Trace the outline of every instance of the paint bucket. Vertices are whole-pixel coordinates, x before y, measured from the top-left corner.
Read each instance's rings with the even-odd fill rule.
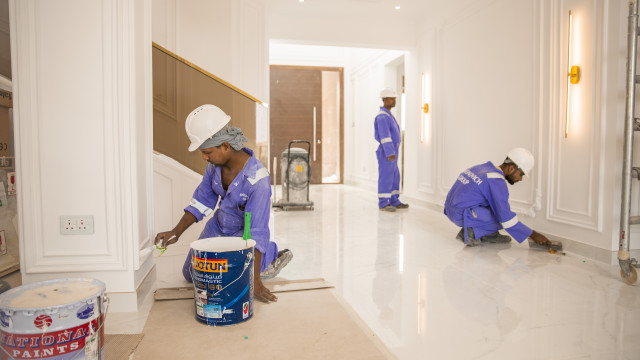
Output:
[[[191,243],[192,265],[192,277],[194,286],[195,312],[196,320],[207,325],[220,326],[233,325],[250,319],[253,315],[254,271],[254,252],[255,240],[244,240],[240,237],[217,237],[198,240]]]
[[[0,295],[0,359],[53,359],[58,360],[83,359],[87,360],[104,359],[103,341],[104,335],[103,323],[108,301],[104,295],[105,284],[95,279],[68,278],[38,282],[22,286],[6,291]]]

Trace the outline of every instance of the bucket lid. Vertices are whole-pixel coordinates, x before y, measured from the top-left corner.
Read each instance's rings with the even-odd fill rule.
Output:
[[[15,311],[33,311],[45,308],[54,308],[68,306],[75,303],[86,302],[94,299],[104,293],[106,287],[104,283],[96,279],[82,278],[65,278],[44,281],[23,285],[0,294],[0,308]]]
[[[199,251],[218,252],[222,252],[244,250],[255,246],[256,242],[251,239],[245,240],[241,237],[213,237],[199,240],[192,242],[190,246],[193,249]]]

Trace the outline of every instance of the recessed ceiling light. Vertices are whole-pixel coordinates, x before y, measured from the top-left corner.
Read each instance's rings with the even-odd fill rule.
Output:
[[[305,1],[303,0],[297,0],[301,3]]]
[[[394,9],[399,10],[400,8],[400,6],[398,5],[394,7],[396,8]]]

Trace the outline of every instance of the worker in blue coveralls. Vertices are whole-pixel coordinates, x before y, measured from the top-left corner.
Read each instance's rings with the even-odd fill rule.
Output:
[[[531,229],[522,223],[511,209],[509,203],[509,192],[507,186],[507,182],[512,185],[522,180],[523,176],[530,173],[534,165],[534,157],[529,151],[523,148],[515,148],[507,153],[507,157],[501,165],[497,166],[490,162],[474,166],[461,173],[448,194],[445,202],[444,213],[453,223],[462,228],[456,237],[468,246],[475,246],[484,243],[507,243],[511,241],[511,236],[499,234],[498,230],[504,229],[520,243],[529,238],[541,245],[549,245],[550,241],[543,235]]]
[[[401,141],[401,135],[399,126],[395,118],[390,111],[396,104],[396,94],[394,90],[390,88],[383,88],[380,93],[383,104],[375,118],[374,125],[375,139],[379,144],[376,153],[378,164],[378,205],[381,211],[394,212],[398,209],[408,209],[410,205],[400,202],[399,197],[400,174],[397,161],[398,159],[398,152]]]
[[[256,242],[254,254],[254,298],[264,302],[277,301],[277,297],[264,286],[261,280],[275,277],[294,255],[287,249],[279,251],[276,243],[270,241],[269,223],[271,196],[270,177],[267,170],[254,155],[253,151],[243,146],[244,142],[248,141],[240,129],[229,125],[230,117],[216,106],[207,104],[194,109],[186,119],[186,131],[191,143],[188,151],[201,150],[202,158],[208,162],[201,184],[196,189],[190,203],[184,210],[184,215],[176,226],[171,231],[159,233],[156,237],[155,244],[162,247],[175,243],[187,228],[212,213],[213,215],[200,235],[200,239],[215,237],[242,237],[244,230],[244,212],[251,212],[251,237]],[[187,281],[192,281],[191,271],[192,263],[190,252],[183,265],[183,275]]]

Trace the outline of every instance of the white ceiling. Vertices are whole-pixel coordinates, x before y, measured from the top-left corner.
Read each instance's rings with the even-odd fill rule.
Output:
[[[450,13],[462,7],[471,0],[350,0],[306,0],[302,3],[297,0],[261,0],[268,12],[274,12],[280,15],[293,16],[299,15],[306,16],[313,14],[320,16],[345,16],[378,18],[382,20],[389,17],[398,18],[413,22],[432,21],[442,15]],[[399,10],[395,10],[395,6],[400,6]]]

